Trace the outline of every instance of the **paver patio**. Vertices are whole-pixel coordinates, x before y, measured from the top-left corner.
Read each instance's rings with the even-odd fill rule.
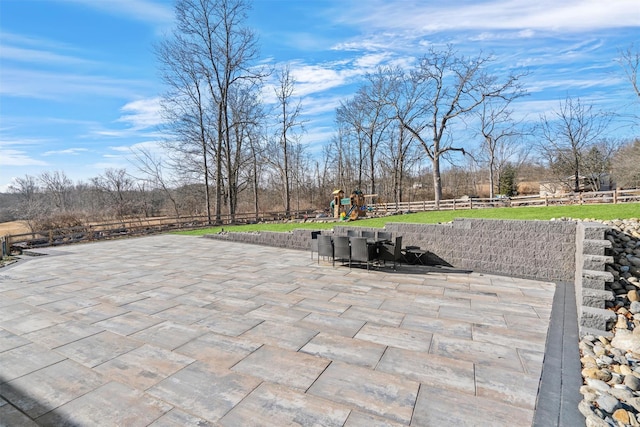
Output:
[[[526,426],[533,422],[555,285],[551,283],[474,273],[399,265],[398,271],[340,267],[310,259],[308,252],[226,242],[189,236],[163,235],[34,250],[47,255],[26,259],[11,267],[0,269],[0,425],[86,426],[287,425],[357,426],[394,425],[431,426]]]

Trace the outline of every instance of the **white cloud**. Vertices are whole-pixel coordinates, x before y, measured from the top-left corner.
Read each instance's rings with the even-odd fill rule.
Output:
[[[173,9],[171,6],[172,2],[167,4],[163,4],[150,0],[57,0],[62,2],[79,4],[110,14],[150,23],[164,25],[170,23],[174,17]]]
[[[29,70],[2,67],[2,85],[0,85],[0,95],[40,99],[63,100],[68,100],[70,96],[82,95],[93,96],[121,97],[126,98],[130,97],[135,88],[145,87],[149,83],[140,81],[120,79],[111,77]]]
[[[0,165],[7,166],[45,166],[48,164],[40,160],[35,159],[23,151],[10,149],[0,149]]]
[[[636,0],[618,0],[607,2],[596,0],[566,0],[559,2],[555,0],[541,0],[533,2],[529,0],[501,0],[478,2],[409,3],[405,1],[395,1],[379,0],[375,2],[345,2],[345,11],[339,19],[343,22],[357,23],[373,32],[379,29],[409,29],[425,34],[441,31],[456,30],[503,30],[580,32],[584,31],[638,26],[638,8]]]
[[[43,156],[60,155],[78,155],[84,152],[90,151],[86,148],[67,148],[69,149],[58,150],[54,150],[48,151],[42,154]]]
[[[4,45],[0,51],[0,59],[5,60],[11,60],[21,62],[39,63],[49,65],[62,65],[75,66],[96,64],[95,62],[71,56],[56,53],[39,49],[33,49],[18,47]]]
[[[135,130],[147,129],[158,125],[162,123],[160,99],[158,96],[153,98],[145,99],[141,99],[127,103],[120,110],[125,114],[116,121],[127,123]]]

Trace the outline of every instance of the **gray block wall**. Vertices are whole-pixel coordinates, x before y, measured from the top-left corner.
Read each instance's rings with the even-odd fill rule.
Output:
[[[612,291],[607,290],[607,283],[613,282],[614,278],[610,272],[605,271],[606,263],[613,263],[613,257],[606,255],[607,249],[612,247],[611,242],[605,238],[609,227],[599,223],[579,222],[576,229],[575,282],[575,289],[580,333],[581,337],[587,334],[606,335],[612,323],[616,322],[616,316],[613,311],[605,309],[607,301],[615,301],[615,296]]]
[[[385,226],[385,230],[403,236],[403,246],[418,246],[428,251],[427,259],[435,264],[448,264],[455,267],[490,273],[552,281],[573,281],[575,269],[576,222],[570,221],[522,221],[471,219],[460,219],[448,224],[426,224],[390,223]],[[215,239],[267,245],[295,249],[310,250],[311,230],[295,230],[289,233],[262,232],[248,233],[223,233],[207,236]],[[350,228],[361,230],[368,228],[336,225],[333,230],[323,231],[324,234],[346,235]]]

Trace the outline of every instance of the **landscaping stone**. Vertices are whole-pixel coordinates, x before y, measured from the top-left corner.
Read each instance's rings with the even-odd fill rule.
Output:
[[[610,339],[602,335],[584,335],[579,343],[579,349],[581,353],[582,373],[585,385],[579,389],[583,399],[579,405],[579,410],[585,417],[586,426],[640,426],[638,419],[640,412],[640,327],[636,328],[640,323],[640,263],[640,258],[636,252],[640,246],[640,220],[626,220],[604,221],[611,228],[605,238],[611,243],[610,254],[613,262],[606,265],[603,273],[610,274],[613,280],[605,283],[603,291],[610,291],[614,296],[613,301],[606,301],[606,306],[613,321],[608,321],[606,331],[612,335]],[[597,277],[592,271],[590,276]],[[604,313],[597,316],[605,317]]]

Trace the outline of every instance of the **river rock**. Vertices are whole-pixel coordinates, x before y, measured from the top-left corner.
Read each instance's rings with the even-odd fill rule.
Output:
[[[627,293],[627,295],[628,299],[633,302],[634,301],[640,301],[640,297],[637,290],[632,290]]]
[[[620,407],[620,402],[614,397],[608,394],[602,394],[596,401],[598,407],[604,411],[609,413],[613,413],[617,409]]]
[[[633,375],[626,375],[623,382],[626,386],[635,391],[640,390],[640,379],[637,377]]]
[[[630,419],[629,415],[626,410],[622,409],[618,409],[612,413],[612,418],[615,420],[624,424],[628,424],[630,423]]]
[[[611,342],[612,346],[626,351],[631,351],[636,353],[640,352],[640,336],[632,333],[632,332],[625,329],[621,329],[617,331],[614,337]]]
[[[586,368],[582,370],[582,376],[586,378],[591,378],[599,380],[606,382],[610,381],[612,378],[612,374],[606,370],[602,370],[598,368]]]

